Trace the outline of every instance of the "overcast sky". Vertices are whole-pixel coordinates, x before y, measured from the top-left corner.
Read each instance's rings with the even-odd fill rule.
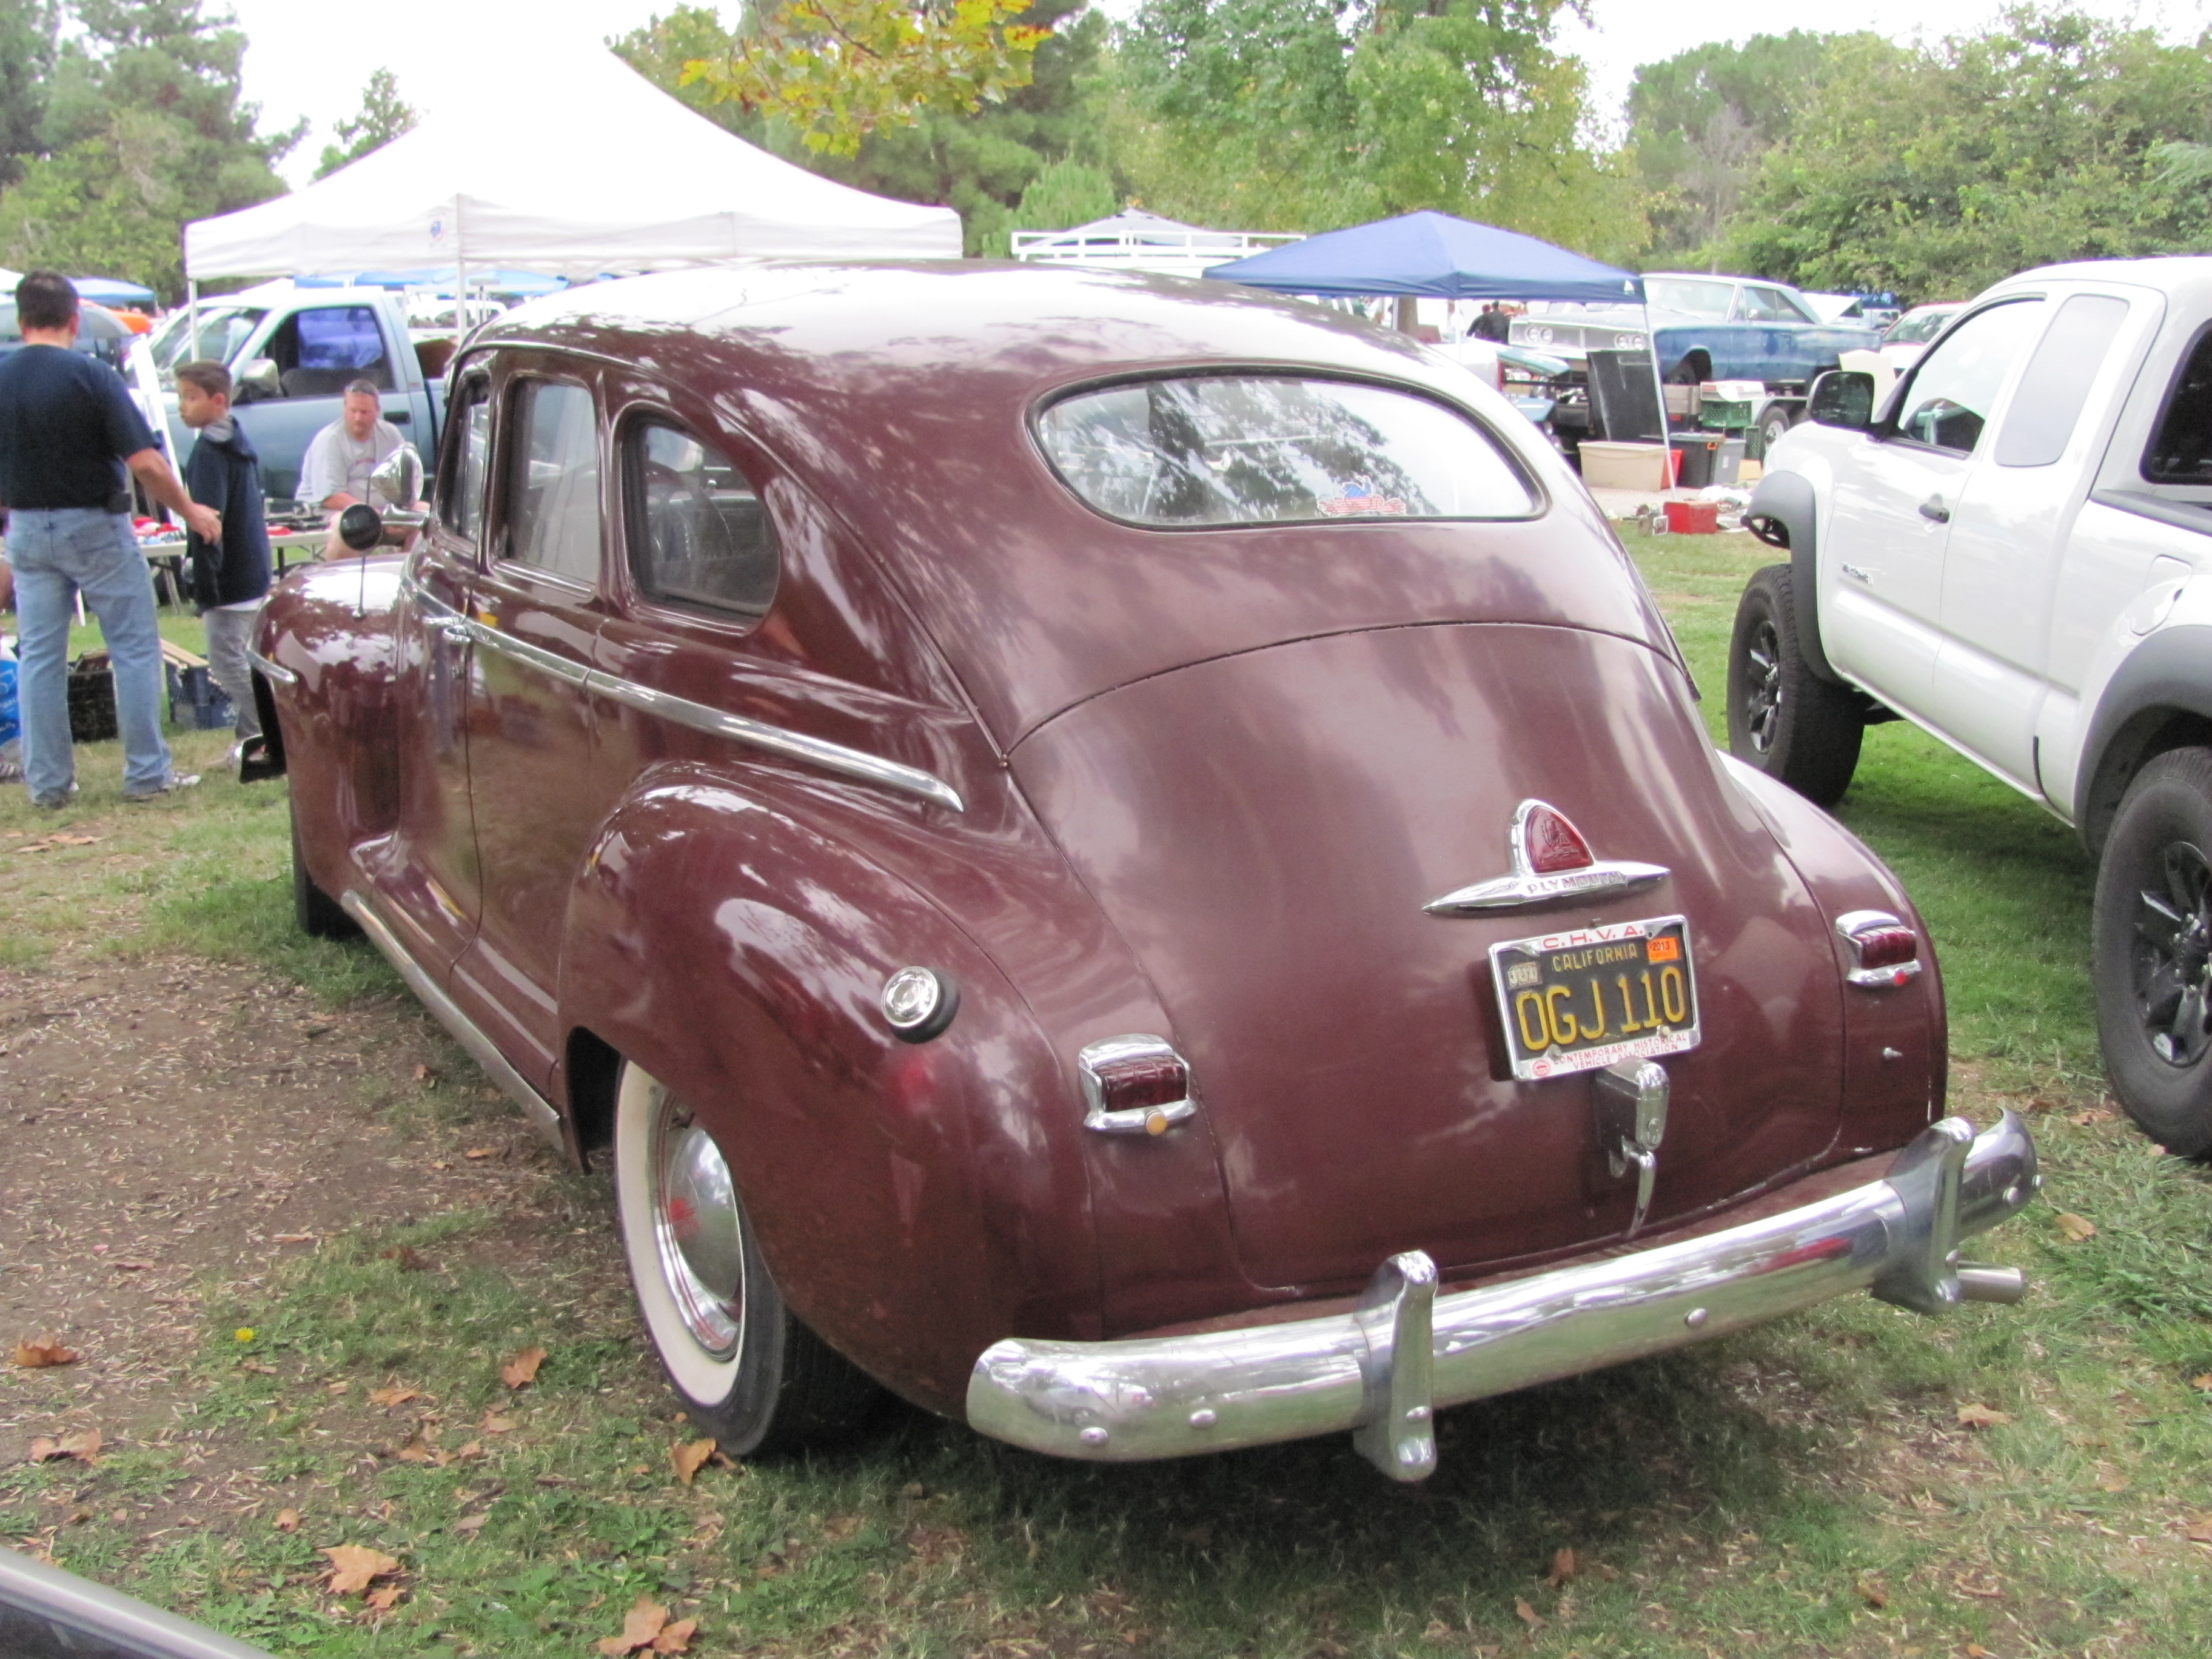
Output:
[[[393,69],[404,95],[421,108],[434,109],[465,96],[477,77],[529,75],[535,65],[618,35],[672,8],[676,0],[372,0],[343,9],[294,0],[228,0],[251,41],[245,67],[246,94],[263,106],[264,129],[280,128],[305,115],[315,125],[283,171],[295,185],[307,179],[334,122],[356,109],[365,79],[378,66]],[[1765,0],[1755,9],[1661,3],[1657,0],[1589,0],[1590,27],[1571,21],[1561,31],[1560,45],[1589,62],[1600,108],[1617,112],[1638,64],[1665,58],[1700,42],[1802,29],[1871,28],[1901,40],[1970,31],[1997,15],[1995,0],[1856,0],[1846,6],[1800,0]],[[2193,38],[2212,23],[2212,0],[2074,0],[2081,9],[2107,16],[2140,20],[2172,37]],[[1127,16],[1136,0],[1103,0],[1109,13]]]

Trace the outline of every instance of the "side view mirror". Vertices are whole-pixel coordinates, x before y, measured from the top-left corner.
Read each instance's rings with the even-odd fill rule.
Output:
[[[1874,375],[1864,371],[1839,369],[1825,372],[1814,380],[1808,398],[1808,416],[1814,422],[1839,428],[1865,430],[1872,426],[1875,392]]]
[[[384,526],[381,515],[373,507],[357,502],[343,509],[337,520],[338,538],[347,547],[357,552],[367,553],[379,546],[382,538]]]
[[[422,498],[425,472],[420,453],[411,443],[404,443],[373,470],[368,481],[371,494],[382,501],[388,507],[408,508]]]
[[[264,356],[247,360],[234,380],[234,401],[240,403],[281,398],[282,392],[278,367],[273,360]]]

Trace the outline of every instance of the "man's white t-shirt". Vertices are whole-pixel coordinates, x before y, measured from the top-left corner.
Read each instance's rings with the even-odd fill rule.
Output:
[[[333,422],[314,435],[304,455],[297,495],[299,500],[318,505],[334,494],[344,493],[365,502],[370,496],[368,480],[376,465],[398,450],[404,440],[396,426],[380,418],[366,440],[356,441],[347,433],[343,420]]]

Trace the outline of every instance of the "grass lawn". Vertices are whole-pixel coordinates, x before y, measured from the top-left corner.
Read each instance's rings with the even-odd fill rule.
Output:
[[[0,1470],[0,1534],[283,1653],[319,1656],[588,1655],[641,1595],[697,1623],[693,1654],[1427,1656],[2169,1656],[2212,1651],[2212,1182],[2155,1152],[2103,1102],[2086,977],[2090,869],[2069,831],[1904,723],[1875,729],[1841,817],[1906,879],[1936,937],[1951,994],[1954,1107],[1986,1121],[2002,1104],[2033,1112],[2049,1200],[1978,1248],[2031,1273],[2029,1300],[1929,1322],[1861,1297],[1694,1351],[1455,1410],[1440,1419],[1441,1472],[1418,1489],[1391,1486],[1335,1439],[1164,1465],[1095,1468],[1037,1459],[908,1412],[838,1454],[678,1478],[671,1451],[696,1434],[672,1417],[614,1277],[603,1185],[545,1173],[520,1198],[568,1206],[581,1223],[573,1259],[518,1255],[497,1213],[466,1210],[334,1239],[253,1284],[210,1284],[204,1334],[173,1437],[127,1446],[92,1471],[65,1462]],[[290,933],[283,788],[223,781],[144,810],[114,806],[116,759],[94,750],[82,807],[55,819],[0,801],[0,945],[16,963],[185,947],[252,962],[338,1001],[390,995],[393,979],[366,947],[313,945]],[[1745,536],[1642,538],[1629,542],[1689,653],[1718,732],[1727,629],[1745,576],[1773,556]],[[386,1613],[321,1591],[319,1547],[341,1539],[392,1556],[402,1594]],[[222,1470],[240,1499],[222,1523],[164,1530],[144,1518]],[[501,1382],[501,1360],[530,1346],[549,1355],[526,1391]],[[101,844],[9,852],[73,823]],[[212,765],[225,734],[183,737],[183,763]],[[2073,1243],[2061,1212],[2095,1228]],[[414,1392],[372,1409],[371,1389]]]

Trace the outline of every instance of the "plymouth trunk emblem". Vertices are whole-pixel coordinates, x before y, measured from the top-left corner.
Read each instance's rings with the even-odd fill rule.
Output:
[[[1428,914],[1448,916],[1532,906],[1573,897],[1623,893],[1654,885],[1670,873],[1664,866],[1623,860],[1598,860],[1586,840],[1564,813],[1547,803],[1533,799],[1522,801],[1515,813],[1509,837],[1510,874],[1451,891],[1425,904]]]

